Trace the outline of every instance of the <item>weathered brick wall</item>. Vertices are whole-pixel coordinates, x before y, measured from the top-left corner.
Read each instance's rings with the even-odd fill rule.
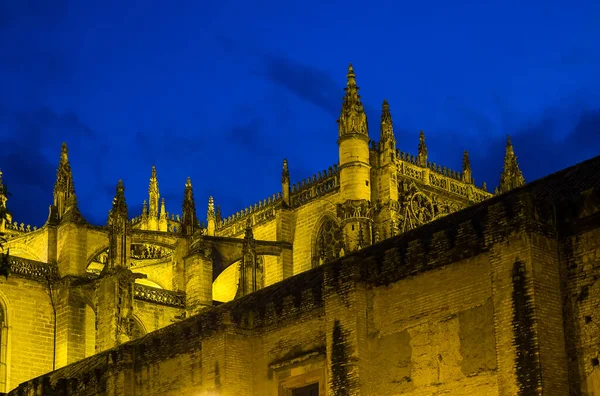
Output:
[[[147,301],[134,300],[134,316],[142,323],[144,332],[148,333],[170,325],[175,321],[175,317],[181,314],[183,310],[179,308],[147,302]]]
[[[570,361],[569,370],[572,395],[590,395],[600,393],[600,365],[599,361],[600,349],[600,280],[600,229],[595,229],[571,236],[562,242],[560,252],[564,260],[567,281],[564,282],[566,303],[565,318],[570,325],[566,330],[566,337]]]
[[[168,259],[158,260],[154,261],[152,264],[140,265],[131,268],[133,272],[138,273],[145,274],[148,281],[155,283],[164,289],[171,290],[173,284],[172,280],[174,275],[173,272],[173,265],[172,261],[169,257]]]
[[[37,282],[10,275],[8,279],[0,278],[0,298],[7,316],[8,334],[8,388],[14,388],[20,383],[53,370],[54,322],[54,316],[46,286]]]
[[[366,312],[369,324],[369,394],[430,394],[437,391],[460,395],[462,388],[473,394],[492,394],[497,391],[495,374],[496,364],[490,263],[486,256],[482,255],[401,281],[384,288],[374,288],[369,296],[371,309]]]

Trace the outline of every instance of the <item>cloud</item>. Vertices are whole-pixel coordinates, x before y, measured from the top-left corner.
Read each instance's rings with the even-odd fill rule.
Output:
[[[90,171],[96,175],[100,172],[103,159],[109,147],[100,141],[97,134],[73,112],[58,113],[48,107],[42,107],[27,111],[23,110],[18,111],[10,110],[5,107],[0,107],[0,166],[4,174],[4,178],[12,195],[9,206],[12,211],[23,214],[26,218],[16,220],[32,223],[38,223],[46,219],[56,176],[56,168],[59,160],[61,143],[66,140],[70,149],[81,148],[88,152],[91,146],[96,161],[89,161]],[[74,169],[75,174],[86,170]]]
[[[592,157],[600,153],[600,109],[578,109],[568,106],[561,110],[555,107],[549,108],[537,119],[504,129],[502,133],[486,133],[486,130],[481,130],[478,136],[467,137],[462,131],[448,130],[426,135],[430,161],[460,171],[463,150],[467,149],[470,154],[471,163],[477,185],[487,181],[488,190],[492,191],[498,183],[503,166],[506,140],[506,134],[510,134],[520,167],[524,174],[526,181],[532,181]],[[415,144],[407,151],[414,154],[416,150],[416,137]],[[473,111],[473,113],[485,121],[485,116]],[[482,122],[482,125],[493,125],[490,120]],[[509,121],[513,124],[518,124],[513,120]]]
[[[341,101],[343,94],[343,86],[329,74],[318,68],[292,59],[284,56],[278,55],[242,44],[223,35],[218,35],[216,39],[223,49],[225,54],[229,56],[239,56],[246,57],[247,62],[252,58],[257,58],[259,66],[254,73],[283,88],[298,98],[312,104],[335,117],[339,116]],[[251,70],[255,68],[250,65]]]

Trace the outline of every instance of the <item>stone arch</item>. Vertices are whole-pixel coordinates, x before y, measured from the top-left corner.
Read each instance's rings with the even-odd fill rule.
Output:
[[[324,213],[316,224],[313,233],[311,244],[312,253],[311,258],[312,266],[315,267],[321,264],[332,260],[339,257],[339,253],[343,246],[342,230],[335,216],[329,213]]]
[[[9,301],[2,291],[0,289],[0,392],[8,392],[11,388],[9,381],[10,380],[11,336],[10,331],[12,323],[12,310]]]
[[[108,250],[109,248],[109,246],[108,245],[104,245],[92,252],[92,254],[88,255],[86,266],[86,267],[90,265],[95,258],[102,253]]]
[[[134,340],[142,337],[148,333],[147,329],[143,322],[138,316],[134,315],[132,315],[131,328],[131,340]]]

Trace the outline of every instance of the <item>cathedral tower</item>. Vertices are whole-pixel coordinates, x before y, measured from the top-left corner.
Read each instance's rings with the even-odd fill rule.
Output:
[[[359,88],[356,83],[356,78],[351,63],[348,68],[347,83],[339,123],[339,135],[338,142],[339,148],[340,190],[342,202],[338,207],[338,215],[341,219],[344,235],[345,251],[350,252],[365,247],[371,243],[371,195],[370,176],[371,168],[370,161],[368,128],[366,115],[358,93]]]

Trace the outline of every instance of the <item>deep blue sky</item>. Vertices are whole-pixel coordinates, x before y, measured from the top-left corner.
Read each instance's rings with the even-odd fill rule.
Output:
[[[152,162],[157,166],[161,194],[165,197],[168,212],[180,213],[186,176],[192,177],[199,217],[205,219],[207,197],[212,194],[226,216],[279,190],[282,158],[288,158],[293,183],[337,162],[337,124],[348,62],[353,62],[369,119],[371,138],[378,139],[381,101],[389,99],[399,150],[416,153],[419,129],[425,130],[431,161],[460,170],[463,149],[470,150],[476,183],[486,181],[491,190],[497,185],[503,161],[505,135],[510,132],[526,180],[532,180],[600,153],[600,4],[597,0],[563,1],[379,1],[371,3],[357,0],[255,1],[134,1],[0,0],[0,167],[12,195],[8,204],[17,221],[41,226],[47,218],[62,140],[68,143],[80,209],[89,221],[104,225],[118,179],[123,178],[131,216],[138,215],[147,191]]]

